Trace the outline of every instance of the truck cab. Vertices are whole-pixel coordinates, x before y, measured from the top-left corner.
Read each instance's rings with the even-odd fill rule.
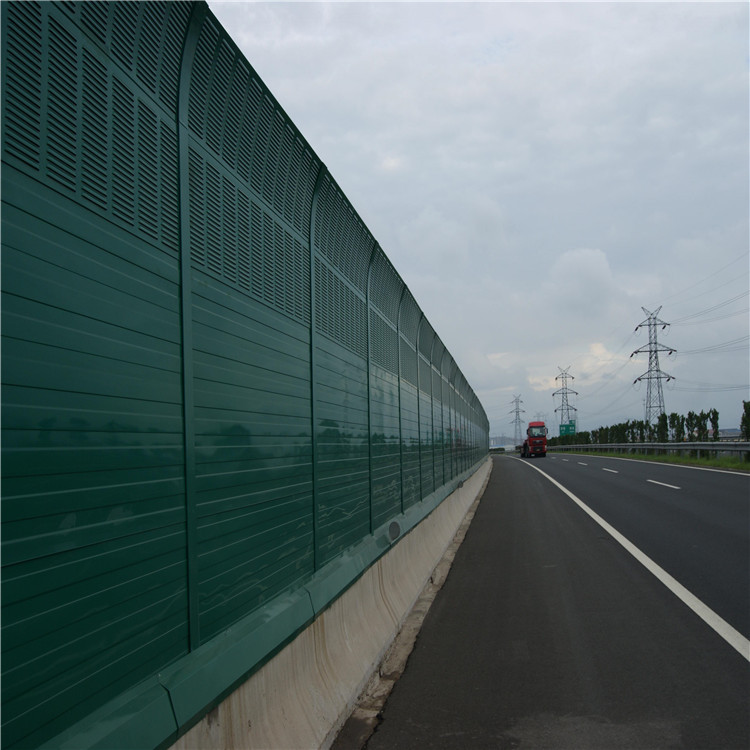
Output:
[[[534,421],[528,423],[527,433],[527,437],[521,447],[521,457],[526,458],[530,458],[535,456],[546,457],[547,447],[547,437],[548,431],[543,421]]]

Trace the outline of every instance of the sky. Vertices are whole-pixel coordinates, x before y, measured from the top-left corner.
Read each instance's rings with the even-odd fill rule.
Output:
[[[521,396],[522,420],[544,419],[555,435],[561,417],[559,388],[567,385],[579,432],[645,416],[647,384],[635,380],[649,371],[648,353],[630,354],[648,345],[647,315],[659,309],[658,345],[677,352],[660,355],[666,413],[718,409],[721,428],[739,428],[743,400],[750,400],[749,328],[750,251],[749,5],[745,3],[389,2],[209,2],[208,4],[350,200],[410,290],[481,401],[490,421],[490,435],[513,435],[514,397]]]

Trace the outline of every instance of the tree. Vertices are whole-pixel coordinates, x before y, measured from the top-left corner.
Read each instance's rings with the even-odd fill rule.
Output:
[[[711,423],[714,442],[719,440],[719,412],[713,407],[709,412],[709,418]]]
[[[674,412],[670,414],[668,419],[671,432],[671,440],[674,442],[681,442],[684,440],[685,418]]]
[[[750,401],[743,401],[743,413],[741,419],[741,435],[744,441],[750,441]]]
[[[647,433],[648,423],[644,420],[639,420],[637,424],[638,436],[638,442],[646,442],[647,438]]]
[[[709,414],[701,410],[698,415],[697,424],[697,438],[699,442],[704,442],[708,441],[708,426]]]
[[[656,436],[657,442],[668,442],[669,438],[669,426],[667,414],[662,412],[659,416],[656,428]]]
[[[696,437],[695,431],[698,423],[698,416],[694,411],[689,411],[686,417],[685,422],[685,426],[687,434],[687,441],[695,441]]]

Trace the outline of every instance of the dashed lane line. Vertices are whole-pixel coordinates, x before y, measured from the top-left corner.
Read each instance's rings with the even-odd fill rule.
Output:
[[[650,483],[677,490],[681,490],[681,487],[650,479],[645,480]]]
[[[607,472],[612,473],[618,474],[619,472],[620,471],[610,469],[608,468],[602,468],[602,470]]]
[[[750,641],[706,605],[606,521],[590,508],[574,494],[545,472],[532,464],[527,464],[540,473],[572,500],[639,562],[730,645],[750,663]]]
[[[745,472],[737,470],[731,470],[708,467],[679,464],[666,464],[672,467],[682,469],[720,473],[729,474],[736,476],[743,476],[750,480],[750,472]],[[653,466],[654,462],[641,459],[629,458],[607,455],[605,456],[591,456],[591,458],[615,461],[628,461],[640,463],[647,463]],[[554,458],[553,454],[547,454]]]

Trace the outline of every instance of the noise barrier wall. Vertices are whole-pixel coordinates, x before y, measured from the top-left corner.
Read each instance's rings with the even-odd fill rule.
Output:
[[[338,185],[203,2],[4,2],[2,6],[2,594],[2,747],[154,747],[167,744],[306,626],[398,539],[439,504],[488,453],[488,421],[480,403],[405,285]]]

